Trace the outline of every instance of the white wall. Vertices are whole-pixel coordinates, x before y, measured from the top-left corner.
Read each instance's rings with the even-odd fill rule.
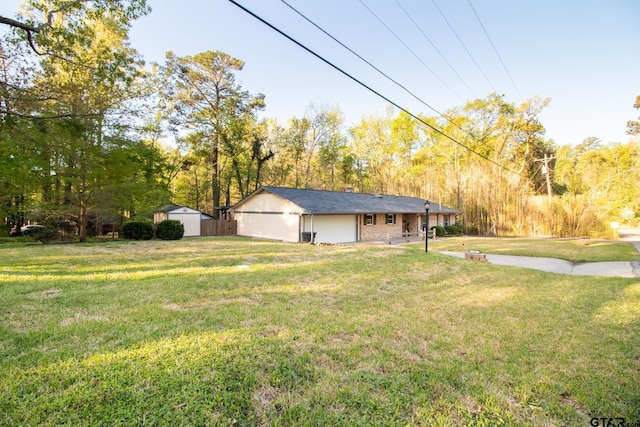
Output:
[[[238,210],[234,211],[234,217],[237,221],[237,234],[243,236],[249,236],[268,239],[280,240],[288,242],[300,242],[300,214],[302,210],[299,206],[274,194],[264,192],[255,195],[243,203]]]
[[[180,213],[172,212],[168,214],[168,219],[173,220],[178,220],[183,224],[184,228],[184,237],[200,236],[200,213]]]
[[[276,195],[269,193],[260,193],[255,195],[255,196],[244,202],[239,211],[244,212],[252,211],[255,212],[261,212],[294,213],[298,214],[302,213],[302,209],[297,205]]]
[[[288,242],[298,242],[300,237],[299,229],[300,225],[300,215],[293,213],[270,213],[248,212],[244,213],[240,212],[236,212],[234,216],[237,222],[237,234],[241,236],[248,236],[269,239],[280,240]]]

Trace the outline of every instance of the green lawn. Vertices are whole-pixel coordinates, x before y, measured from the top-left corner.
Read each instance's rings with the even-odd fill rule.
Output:
[[[320,246],[254,241],[237,238],[202,238],[177,241],[113,242],[79,245],[2,245],[0,253],[0,425],[365,425],[588,426],[592,417],[622,417],[628,422],[640,421],[640,281],[633,279],[568,276],[467,261],[433,252],[425,254],[422,245],[378,246]]]
[[[558,258],[574,262],[638,261],[639,257],[638,252],[630,243],[621,242],[581,239],[521,238],[507,238],[469,237],[449,237],[429,242],[429,248],[435,250],[461,252],[471,250],[478,250],[484,253],[508,255]]]

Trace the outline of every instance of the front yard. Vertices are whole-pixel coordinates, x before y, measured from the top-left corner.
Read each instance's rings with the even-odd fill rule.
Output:
[[[424,250],[420,245],[367,247],[288,244],[233,238],[201,238],[176,241],[120,242],[80,245],[0,245],[0,425],[507,425],[588,425],[592,417],[623,417],[627,422],[640,421],[640,282],[632,279],[576,277],[464,261]]]

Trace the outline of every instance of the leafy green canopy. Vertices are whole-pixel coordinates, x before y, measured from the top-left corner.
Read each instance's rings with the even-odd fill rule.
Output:
[[[32,30],[16,30],[16,36],[7,41],[9,62],[4,63],[6,73],[12,80],[5,93],[5,119],[0,130],[0,162],[13,165],[5,176],[9,188],[1,196],[13,223],[18,225],[24,221],[25,212],[31,212],[33,219],[43,222],[65,222],[77,230],[81,240],[94,231],[88,229],[91,218],[106,219],[118,222],[118,218],[140,211],[151,211],[160,200],[168,199],[167,187],[158,182],[155,172],[160,169],[164,158],[157,148],[140,140],[132,130],[136,124],[134,106],[147,92],[141,58],[128,42],[128,31],[133,21],[150,11],[145,1],[31,1],[26,3],[23,20]],[[28,44],[33,51],[23,49]]]

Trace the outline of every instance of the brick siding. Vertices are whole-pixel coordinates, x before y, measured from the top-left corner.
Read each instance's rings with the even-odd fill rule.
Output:
[[[403,223],[401,214],[396,214],[396,220],[395,224],[386,224],[386,214],[377,214],[375,224],[373,225],[364,225],[364,219],[365,215],[359,215],[360,241],[385,241],[389,239],[396,239],[402,237],[402,231]]]

